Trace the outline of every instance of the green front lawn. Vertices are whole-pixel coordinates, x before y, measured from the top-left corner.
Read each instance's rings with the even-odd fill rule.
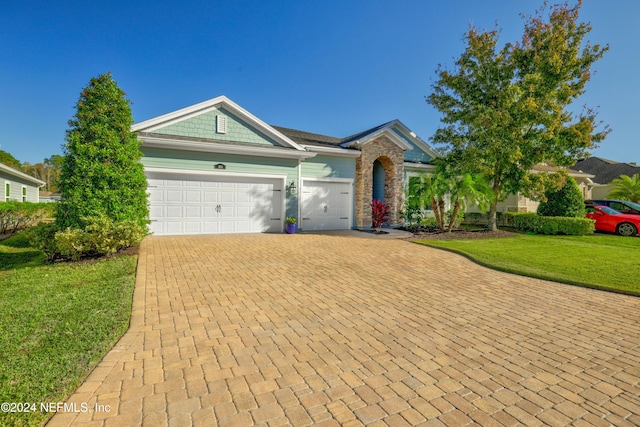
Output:
[[[43,264],[43,253],[30,247],[19,235],[0,242],[0,402],[28,402],[35,403],[62,402],[70,395],[128,328],[135,277],[136,256],[123,256],[106,260],[48,265]],[[40,410],[39,405],[34,413],[0,413],[0,425],[40,425],[49,414]]]
[[[640,238],[596,234],[588,236],[557,236],[519,235],[509,238],[452,240],[431,241],[427,240],[417,241],[418,243],[449,250],[462,254],[485,266],[499,270],[532,277],[602,289],[613,290],[640,296]]]

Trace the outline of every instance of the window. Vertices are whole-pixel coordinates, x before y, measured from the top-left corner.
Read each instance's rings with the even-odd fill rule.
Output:
[[[5,201],[9,201],[10,200],[11,188],[10,182],[5,182]]]
[[[26,202],[27,200],[27,188],[26,186],[22,186],[22,202]]]

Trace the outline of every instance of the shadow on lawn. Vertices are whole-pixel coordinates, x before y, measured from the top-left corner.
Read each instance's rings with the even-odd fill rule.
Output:
[[[39,250],[29,246],[28,240],[19,234],[0,241],[0,271],[37,266],[42,264],[45,258],[43,253]]]

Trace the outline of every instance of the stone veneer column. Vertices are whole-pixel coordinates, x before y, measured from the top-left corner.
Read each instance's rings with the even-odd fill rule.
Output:
[[[362,154],[356,161],[356,228],[369,228],[372,224],[371,206],[373,187],[373,164],[378,158],[385,171],[385,203],[389,208],[390,212],[389,219],[389,224],[393,226],[402,224],[400,212],[404,202],[404,176],[403,172],[404,156],[403,150],[385,136],[380,137],[359,147]]]

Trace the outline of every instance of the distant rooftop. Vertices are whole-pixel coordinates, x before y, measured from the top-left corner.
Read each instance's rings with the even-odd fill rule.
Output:
[[[593,181],[600,184],[607,184],[623,175],[634,176],[632,175],[640,173],[640,168],[639,166],[627,163],[619,162],[597,157],[590,157],[588,158],[581,159],[571,168],[574,169],[595,175]]]

